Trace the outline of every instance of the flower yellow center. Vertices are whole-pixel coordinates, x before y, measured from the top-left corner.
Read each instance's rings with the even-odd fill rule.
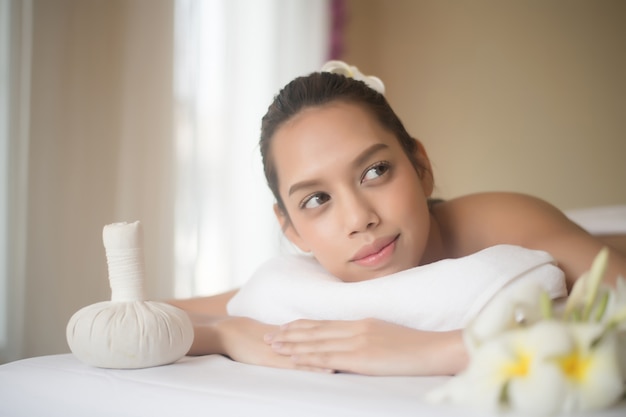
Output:
[[[566,377],[577,382],[584,381],[591,363],[591,356],[582,356],[578,351],[574,350],[569,354],[558,359],[558,363]]]
[[[531,355],[526,352],[517,352],[515,359],[512,361],[504,364],[503,368],[503,372],[507,378],[520,377],[524,377],[529,373],[531,361]]]

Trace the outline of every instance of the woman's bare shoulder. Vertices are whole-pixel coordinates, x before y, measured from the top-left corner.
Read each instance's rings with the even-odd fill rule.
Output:
[[[551,204],[539,198],[525,194],[509,192],[488,192],[467,195],[449,200],[435,206],[433,213],[439,223],[444,237],[464,252],[479,250],[486,247],[504,243],[525,246],[535,246],[535,243],[553,234],[560,234],[566,231],[580,232],[580,228],[573,224],[561,211]]]
[[[588,233],[568,218],[562,211],[542,199],[527,195],[515,193],[501,193],[496,192],[470,195],[453,199],[435,206],[433,213],[441,231],[444,243],[452,256],[466,255],[496,244],[511,244],[549,252],[556,260],[565,273],[568,284],[571,286],[578,277],[589,268],[593,259],[605,243]],[[618,274],[626,276],[626,258],[613,248],[611,252],[608,270],[609,282],[614,283]]]
[[[499,210],[503,208],[513,209],[514,211],[531,209],[534,210],[538,208],[543,209],[558,210],[546,201],[534,196],[526,194],[514,192],[481,192],[458,197],[445,201],[443,205],[448,205],[456,209],[467,210],[465,209],[494,210]]]

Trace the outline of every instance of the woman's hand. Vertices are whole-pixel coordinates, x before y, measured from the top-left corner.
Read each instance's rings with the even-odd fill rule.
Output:
[[[211,353],[221,353],[236,361],[250,364],[281,368],[299,369],[323,372],[330,372],[329,370],[305,364],[298,364],[286,356],[278,354],[274,351],[264,341],[263,336],[269,332],[275,332],[279,330],[278,326],[270,325],[245,317],[225,317],[211,321],[209,326],[196,327],[196,336],[200,338],[197,343],[202,344],[203,334],[212,338],[215,342]],[[204,343],[205,348],[208,343]]]
[[[455,374],[464,368],[468,360],[460,331],[440,332],[430,332],[420,331],[375,319],[365,319],[356,321],[328,321],[300,320],[289,323],[265,335],[265,340],[274,352],[289,358],[300,367],[304,366],[346,372],[374,375],[434,375]]]

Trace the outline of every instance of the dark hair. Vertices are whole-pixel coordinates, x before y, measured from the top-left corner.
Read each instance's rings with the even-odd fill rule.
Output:
[[[401,121],[392,109],[383,95],[369,87],[363,82],[338,74],[323,72],[317,72],[309,75],[296,78],[286,85],[275,97],[262,120],[260,143],[260,147],[266,180],[275,198],[279,208],[283,213],[288,214],[279,193],[279,185],[271,148],[272,139],[277,130],[285,123],[305,109],[312,107],[317,107],[337,101],[353,103],[362,106],[373,114],[383,126],[395,135],[407,156],[421,177],[426,168],[420,163],[416,157],[418,142],[408,134]]]

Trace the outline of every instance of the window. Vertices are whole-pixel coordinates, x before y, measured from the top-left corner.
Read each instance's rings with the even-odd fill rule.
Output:
[[[320,68],[328,56],[329,34],[329,3],[325,0],[215,0],[207,1],[177,0],[175,23],[175,86],[177,178],[176,225],[176,297],[183,297],[215,293],[241,285],[261,262],[269,257],[291,247],[283,239],[272,210],[273,199],[264,179],[258,144],[260,121],[272,98],[288,80]]]

